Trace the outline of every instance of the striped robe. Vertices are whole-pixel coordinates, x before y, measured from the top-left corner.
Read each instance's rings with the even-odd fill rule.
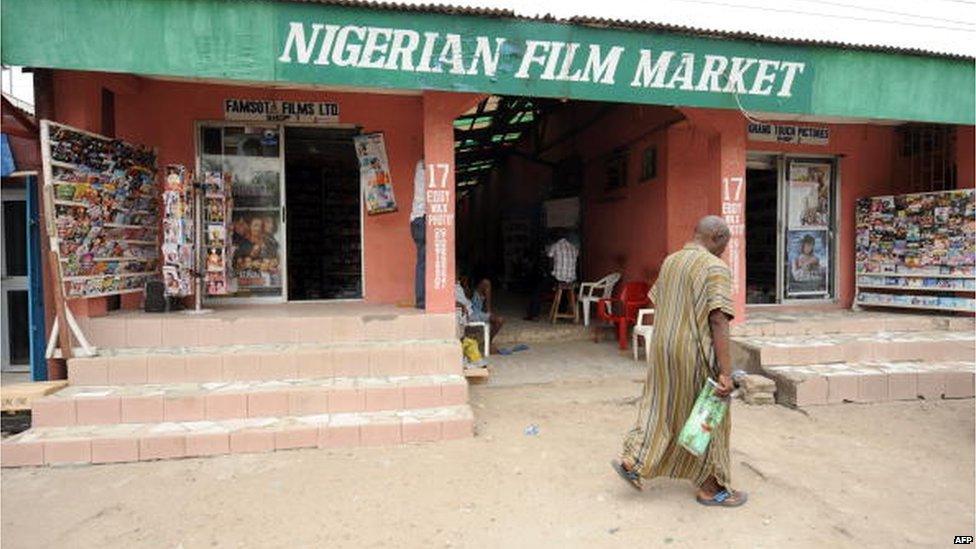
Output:
[[[677,437],[692,409],[695,401],[708,376],[715,377],[709,364],[716,364],[708,317],[711,311],[718,309],[733,317],[730,271],[725,263],[698,244],[691,243],[665,259],[658,278],[649,295],[655,306],[655,317],[648,371],[640,404],[638,420],[624,440],[622,459],[633,465],[643,478],[662,476],[689,479],[699,486],[712,474],[721,486],[731,488],[729,453],[730,413],[714,432],[708,450],[698,459],[677,444]]]

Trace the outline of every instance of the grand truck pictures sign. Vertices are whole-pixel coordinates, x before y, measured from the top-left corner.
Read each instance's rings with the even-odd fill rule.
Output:
[[[624,46],[527,39],[512,44],[507,37],[479,36],[468,37],[457,34],[364,26],[298,22],[293,20],[289,25],[278,62],[317,66],[327,70],[329,66],[403,72],[448,74],[461,78],[478,75],[493,78],[536,79],[544,81],[590,83],[614,87],[622,79],[630,87],[791,98],[798,78],[806,70],[806,63],[788,59],[770,59],[687,52],[666,49],[658,51],[646,48],[630,51]],[[635,55],[637,59],[623,65],[632,69],[620,76],[621,60]],[[498,71],[504,55],[510,60],[502,66],[505,73]]]
[[[976,72],[972,60],[799,44],[785,44],[684,33],[496,17],[277,0],[4,0],[0,5],[0,54],[5,64],[45,68],[102,71],[153,76],[211,79],[249,83],[295,84],[365,90],[434,90],[745,110],[754,112],[963,124],[976,122],[972,90]],[[85,40],[76,40],[78,28],[84,28]]]

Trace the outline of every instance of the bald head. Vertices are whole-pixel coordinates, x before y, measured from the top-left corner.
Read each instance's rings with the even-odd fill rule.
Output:
[[[701,219],[696,225],[694,237],[695,242],[703,246],[707,249],[714,255],[719,256],[723,253],[730,239],[730,231],[725,221],[720,216],[709,215]]]

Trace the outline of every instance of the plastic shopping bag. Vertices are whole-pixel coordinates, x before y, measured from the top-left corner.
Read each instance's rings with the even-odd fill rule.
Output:
[[[715,394],[715,382],[709,378],[707,384],[703,387],[698,396],[691,413],[679,434],[678,443],[689,452],[697,457],[703,455],[707,449],[710,442],[712,433],[721,423],[727,411],[729,399],[721,397]]]

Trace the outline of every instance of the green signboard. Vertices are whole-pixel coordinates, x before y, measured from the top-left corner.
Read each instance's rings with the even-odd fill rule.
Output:
[[[959,123],[974,123],[974,69],[971,61],[711,38],[656,32],[609,29],[523,20],[368,9],[311,3],[216,0],[5,0],[2,4],[2,60],[7,64],[169,76],[214,78],[258,82],[286,82],[393,89],[427,89],[639,103],[741,109],[760,112]]]

